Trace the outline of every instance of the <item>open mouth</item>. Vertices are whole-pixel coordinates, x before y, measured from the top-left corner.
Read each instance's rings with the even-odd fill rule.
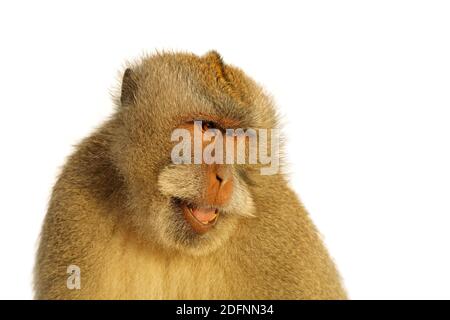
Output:
[[[187,222],[189,223],[195,232],[199,234],[203,234],[210,230],[216,223],[219,216],[219,212],[217,208],[211,207],[204,207],[196,206],[187,202],[183,201],[179,201],[179,205]]]

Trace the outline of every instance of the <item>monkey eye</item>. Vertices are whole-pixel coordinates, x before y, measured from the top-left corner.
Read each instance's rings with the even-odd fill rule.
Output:
[[[207,131],[209,129],[217,129],[218,127],[218,126],[215,122],[211,121],[203,121],[202,123],[202,127],[203,131]]]

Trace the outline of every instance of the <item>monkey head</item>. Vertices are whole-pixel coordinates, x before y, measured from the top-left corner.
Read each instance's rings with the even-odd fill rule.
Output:
[[[225,130],[231,128],[275,128],[277,124],[275,112],[270,99],[257,84],[237,68],[224,64],[220,56],[214,51],[202,56],[178,53],[161,53],[146,57],[128,67],[123,76],[120,97],[117,101],[116,125],[111,156],[123,179],[127,202],[124,218],[140,236],[157,245],[198,255],[209,252],[217,248],[230,238],[243,219],[251,219],[255,214],[255,205],[252,193],[252,184],[259,178],[258,164],[200,163],[174,163],[171,154],[175,143],[171,138],[175,129],[182,129],[193,134],[202,134],[209,130],[223,132],[227,139],[236,139],[226,136]],[[206,148],[202,142],[201,149]]]

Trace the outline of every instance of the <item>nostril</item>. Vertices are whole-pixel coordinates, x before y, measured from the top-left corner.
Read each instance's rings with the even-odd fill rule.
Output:
[[[217,174],[216,175],[216,179],[220,182],[218,183],[222,183],[223,179],[222,177]]]

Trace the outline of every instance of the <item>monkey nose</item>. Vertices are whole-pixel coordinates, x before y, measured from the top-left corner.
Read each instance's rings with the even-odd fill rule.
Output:
[[[215,173],[216,179],[220,185],[224,184],[230,180],[231,173],[229,168],[222,166],[216,168],[216,172]]]
[[[206,196],[205,201],[210,205],[224,205],[230,198],[232,194],[233,186],[233,180],[232,173],[229,167],[216,165],[209,167],[209,177],[206,190]]]

